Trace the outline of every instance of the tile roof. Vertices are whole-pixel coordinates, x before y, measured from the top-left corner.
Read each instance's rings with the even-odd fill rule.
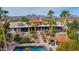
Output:
[[[35,22],[39,23],[43,21],[42,20],[34,18],[35,19],[30,20],[30,22]]]
[[[36,23],[47,24],[49,23],[47,22],[45,22],[40,19],[34,18],[31,20],[30,19],[30,23],[34,23],[32,22]]]
[[[54,37],[57,41],[62,42],[69,42],[71,40],[69,38],[61,35],[62,36],[56,36]]]

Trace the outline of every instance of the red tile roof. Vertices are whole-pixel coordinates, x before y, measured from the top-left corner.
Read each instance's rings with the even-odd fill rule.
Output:
[[[44,24],[48,24],[48,22],[45,22],[40,19],[34,18],[31,20],[30,19],[30,23],[39,23]]]
[[[34,18],[35,19],[30,20],[30,22],[33,22],[40,23],[42,20]]]
[[[70,40],[70,39],[64,36],[56,36],[54,37],[57,41],[62,42],[69,42]]]

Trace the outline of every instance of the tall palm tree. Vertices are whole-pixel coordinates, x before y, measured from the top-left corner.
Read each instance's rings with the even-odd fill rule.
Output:
[[[7,44],[5,32],[4,26],[2,22],[2,21],[8,12],[8,11],[3,10],[0,6],[0,23],[2,31],[4,42],[4,46],[6,51],[7,49]]]
[[[62,19],[63,17],[65,21],[65,23],[64,21],[66,28],[66,36],[67,38],[67,33],[68,25],[67,27],[68,23],[68,18],[70,15],[70,11],[66,10],[63,10],[60,15]]]
[[[4,42],[3,42],[3,34],[2,34],[2,29],[0,28],[0,51],[2,51],[3,50],[3,44]],[[0,26],[1,27],[1,26]]]
[[[51,30],[51,27],[52,17],[54,13],[51,9],[48,13],[49,25]]]
[[[52,28],[53,22],[52,17],[54,13],[51,9],[48,13],[48,17],[49,21],[48,20],[50,31],[52,31],[53,27]]]

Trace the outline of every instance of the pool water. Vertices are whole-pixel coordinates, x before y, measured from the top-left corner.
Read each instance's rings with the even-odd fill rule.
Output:
[[[15,47],[14,51],[24,51],[25,48],[29,48],[31,52],[32,51],[47,51],[47,48],[44,46],[19,46],[21,47],[17,46],[19,47]]]

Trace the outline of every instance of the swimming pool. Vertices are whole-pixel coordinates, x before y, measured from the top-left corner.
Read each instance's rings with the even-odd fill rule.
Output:
[[[24,51],[25,48],[29,48],[31,52],[32,51],[47,51],[47,48],[44,46],[18,46],[16,47],[15,47],[14,51]]]

